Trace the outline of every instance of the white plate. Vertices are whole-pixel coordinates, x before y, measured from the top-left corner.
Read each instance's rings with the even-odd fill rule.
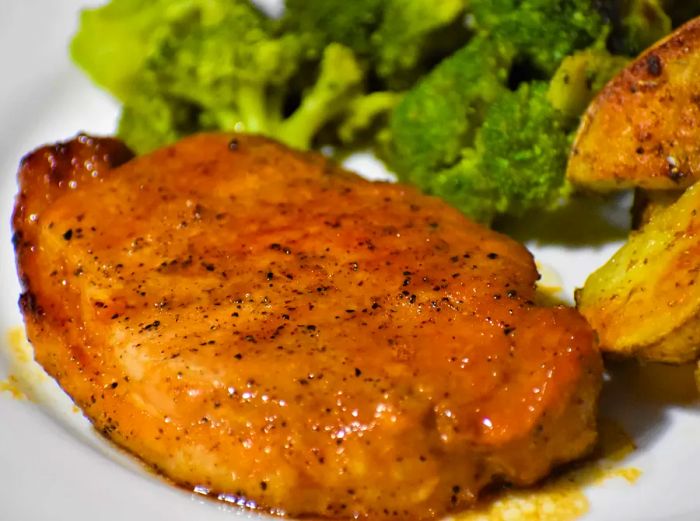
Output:
[[[167,485],[147,473],[95,435],[80,414],[71,411],[70,401],[47,379],[39,387],[43,394],[38,403],[13,399],[9,393],[0,393],[0,520],[5,521],[183,520],[264,519],[222,504],[216,504]],[[112,132],[117,112],[114,102],[93,87],[70,63],[66,54],[67,41],[75,28],[80,0],[1,0],[0,19],[0,211],[4,221],[0,235],[0,333],[22,323],[16,303],[19,292],[8,225],[15,189],[15,174],[20,155],[43,143],[68,138],[81,130],[99,134]],[[700,519],[699,471],[700,467],[700,407],[697,401],[682,404],[675,398],[639,399],[634,381],[617,379],[605,387],[603,407],[607,415],[617,417],[640,447],[620,465],[640,468],[642,477],[633,485],[614,479],[586,490],[592,506],[585,520],[674,520],[695,521]],[[565,212],[553,218],[530,223],[515,234],[526,240],[540,262],[555,268],[560,275],[567,295],[584,281],[586,275],[609,256],[622,236],[619,222],[625,212],[602,206],[597,209],[600,218],[592,218],[589,209]],[[352,165],[366,173],[373,167],[367,158],[358,158]],[[10,371],[8,359],[0,356],[0,379]],[[690,381],[690,372],[674,372],[673,379]],[[3,337],[2,352],[8,347]]]

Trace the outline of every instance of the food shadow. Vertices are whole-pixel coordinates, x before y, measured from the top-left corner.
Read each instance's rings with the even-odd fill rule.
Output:
[[[508,216],[499,217],[494,223],[494,228],[523,243],[535,242],[544,246],[561,246],[575,248],[600,246],[611,242],[626,240],[630,228],[632,196],[631,192],[623,192],[609,197],[589,197],[582,194],[576,194],[563,205],[551,210],[532,211],[518,217]]]
[[[700,413],[700,400],[695,379],[695,364],[676,366],[657,363],[644,363],[633,360],[606,360],[606,375],[601,396],[600,415],[619,423],[634,442],[638,450],[644,451],[654,446],[657,441],[671,426],[670,411],[681,409],[688,412]]]

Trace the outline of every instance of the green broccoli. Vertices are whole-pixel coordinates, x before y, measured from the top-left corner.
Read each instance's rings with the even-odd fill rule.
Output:
[[[547,100],[547,84],[543,82],[523,83],[518,90],[503,92],[485,113],[483,122],[476,134],[473,146],[463,149],[457,162],[433,176],[425,178],[429,193],[439,196],[480,222],[488,223],[499,213],[521,213],[531,209],[551,206],[568,191],[563,181],[569,139],[567,131],[571,128],[571,119],[552,107]]]
[[[168,32],[153,49],[135,81],[142,81],[155,86],[156,90],[169,99],[179,100],[199,107],[203,118],[215,123],[216,127],[228,130],[241,129],[256,133],[272,133],[281,116],[281,105],[287,81],[297,71],[299,46],[294,35],[277,39],[271,37],[268,20],[248,2],[219,0],[220,9],[215,16],[203,17],[204,11],[197,11],[167,27]],[[126,106],[131,108],[131,103],[127,99]],[[132,108],[138,110],[139,104]]]
[[[411,113],[411,94],[406,98],[407,102],[398,108],[392,121],[393,152],[394,164],[411,167],[398,170],[400,177],[419,186],[426,192],[443,198],[476,220],[487,223],[500,213],[521,213],[529,209],[552,206],[565,192],[563,180],[569,142],[569,134],[574,125],[572,119],[553,107],[547,98],[548,84],[544,82],[523,83],[515,93],[503,87],[496,76],[487,80],[493,84],[486,88],[495,94],[492,99],[470,114],[454,115],[442,111],[453,110],[454,106],[448,102],[440,107],[430,107],[430,116],[442,113],[452,123],[460,122],[464,132],[452,134],[453,138],[437,147],[431,143],[434,138],[445,139],[434,133],[425,140],[409,131],[402,133],[398,128],[408,122],[404,118]],[[411,146],[426,147],[433,153],[438,148],[445,154],[441,156],[411,151]],[[475,107],[473,99],[468,105]]]
[[[351,104],[338,126],[338,136],[341,142],[347,145],[356,142],[361,133],[370,129],[376,121],[386,119],[401,98],[402,94],[400,93],[388,91],[375,92],[356,98]]]
[[[466,27],[460,23],[460,15],[465,12],[467,0],[372,0],[285,0],[286,9],[281,22],[282,31],[301,34],[308,60],[320,56],[323,48],[334,41],[350,48],[369,69],[380,83],[381,88],[399,89],[413,83],[418,76],[426,71],[426,61],[445,57],[465,43],[469,34]]]
[[[165,144],[174,142],[187,134],[196,132],[200,127],[200,111],[197,107],[178,99],[165,96],[153,86],[142,80],[139,87],[128,97],[129,101],[122,109],[118,130],[118,135],[134,150],[143,152],[155,149]]]
[[[392,88],[409,86],[414,83],[417,77],[425,73],[433,60],[445,57],[455,51],[466,42],[469,34],[462,18],[466,8],[466,0],[442,0],[438,2],[431,0],[387,0],[381,24],[371,36],[372,46],[372,63],[377,75]]]
[[[83,14],[83,19],[94,21],[82,27],[74,42],[73,48],[76,61],[91,71],[92,76],[122,99],[124,104],[118,135],[139,152],[145,152],[198,130],[213,129],[244,131],[268,135],[300,149],[308,148],[317,134],[326,123],[343,115],[363,92],[364,72],[351,50],[339,44],[326,45],[316,70],[301,70],[304,60],[303,39],[293,32],[275,36],[275,24],[247,0],[190,0],[172,13],[152,29],[155,36],[143,40],[138,66],[133,68],[126,56],[119,55],[115,42],[106,42],[113,55],[109,62],[99,62],[90,49],[104,44],[103,26],[120,27],[115,33],[121,38],[128,32],[155,23],[149,18],[147,22],[139,19],[140,6],[129,0],[113,0],[109,5]],[[303,73],[307,86],[302,90],[294,79]],[[290,100],[297,100],[297,106],[290,111]],[[111,70],[102,74],[102,68]]]
[[[555,203],[565,191],[564,174],[569,141],[583,106],[578,92],[561,89],[550,98],[550,87],[546,80],[555,73],[566,56],[577,49],[587,47],[606,34],[606,23],[587,0],[472,0],[470,7],[473,11],[477,35],[463,48],[442,62],[409,91],[395,109],[390,120],[390,140],[386,156],[400,179],[416,184],[427,192],[444,198],[472,217],[486,223],[500,213],[521,213],[529,209],[547,207]],[[588,67],[592,75],[601,66],[600,76],[608,73],[612,66],[603,67],[603,59],[599,57]]]
[[[305,92],[300,105],[287,119],[280,124],[276,136],[283,142],[295,147],[303,149],[308,148],[314,135],[322,128],[324,124],[351,108],[352,102],[360,97],[362,92],[361,88],[363,73],[351,50],[337,43],[331,43],[325,48],[321,62],[319,75],[312,88]]]
[[[294,33],[302,36],[307,59],[319,59],[326,45],[335,42],[350,48],[360,59],[365,59],[371,55],[371,36],[381,23],[385,0],[285,0],[285,9],[280,24],[283,33]]]
[[[72,41],[70,49],[73,60],[82,67],[95,82],[106,89],[121,101],[126,99],[136,90],[131,82],[142,68],[156,42],[162,35],[161,28],[176,20],[188,11],[192,2],[188,0],[156,0],[146,3],[139,0],[117,0],[97,9],[87,9],[81,12],[79,29]]]
[[[447,0],[438,6],[429,0],[287,0],[285,13],[279,21],[268,17],[249,0],[154,0],[146,4],[137,0],[112,0],[104,6],[84,11],[71,48],[74,60],[98,83],[123,103],[118,135],[139,152],[144,152],[199,130],[233,130],[264,134],[301,149],[327,142],[353,146],[354,142],[381,131],[402,90],[411,86],[432,60],[450,53],[467,40],[468,30],[458,22],[467,0]]]
[[[478,168],[472,175],[485,175],[497,196],[491,200],[493,214],[511,213],[516,214],[535,208],[545,208],[553,205],[565,193],[564,176],[570,142],[570,133],[575,124],[574,120],[552,106],[547,97],[549,85],[545,82],[522,83],[516,92],[509,91],[498,98],[489,108],[475,140],[475,150],[479,159]]]
[[[391,162],[402,179],[424,187],[432,174],[455,163],[468,142],[473,139],[476,130],[481,124],[486,107],[494,101],[502,91],[506,90],[505,84],[513,52],[508,48],[501,48],[485,37],[478,37],[439,65],[402,99],[392,114],[390,124],[392,140]]]
[[[528,62],[535,70],[533,74],[539,74],[548,77],[557,69],[561,61],[575,50],[584,48],[593,43],[605,28],[605,22],[591,0],[471,0],[469,5],[474,17],[476,28],[493,34],[496,39],[513,46],[517,51],[519,60]]]

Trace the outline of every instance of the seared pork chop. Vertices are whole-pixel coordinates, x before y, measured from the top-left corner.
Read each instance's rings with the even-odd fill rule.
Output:
[[[21,306],[36,357],[102,433],[181,485],[201,487],[223,498],[294,516],[429,519],[470,506],[483,488],[496,480],[527,486],[545,476],[554,465],[583,455],[595,441],[594,417],[602,367],[591,329],[574,309],[537,307],[533,303],[537,273],[530,253],[515,241],[473,223],[439,200],[402,185],[369,182],[340,169],[317,154],[294,152],[264,138],[201,134],[137,159],[118,141],[86,137],[36,150],[23,160],[13,225],[22,286]]]

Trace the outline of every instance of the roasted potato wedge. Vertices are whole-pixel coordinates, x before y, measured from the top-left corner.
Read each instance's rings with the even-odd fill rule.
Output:
[[[695,18],[646,51],[609,82],[595,98],[584,115],[572,148],[567,170],[567,178],[573,183],[595,191],[608,191],[636,187],[652,190],[684,189],[700,178],[700,18]]]
[[[601,349],[607,352],[654,361],[678,363],[695,360],[700,352],[700,182],[687,190],[676,203],[654,213],[649,221],[640,231],[632,232],[629,240],[605,265],[589,276],[583,288],[577,291],[576,300],[579,309],[599,335]]]

